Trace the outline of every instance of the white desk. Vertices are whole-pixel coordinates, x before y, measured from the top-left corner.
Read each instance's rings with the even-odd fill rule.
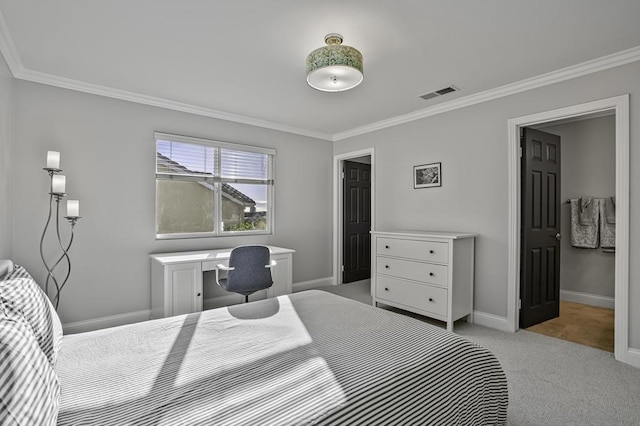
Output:
[[[203,307],[203,272],[216,270],[218,264],[228,265],[228,261],[232,248],[214,250],[151,254],[151,297],[152,319],[202,311]],[[292,293],[292,255],[296,250],[269,246],[272,260],[276,262],[271,271],[274,283],[266,292],[269,298]]]

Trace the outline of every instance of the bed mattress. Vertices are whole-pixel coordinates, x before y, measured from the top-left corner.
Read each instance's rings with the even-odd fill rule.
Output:
[[[103,424],[108,425],[414,425],[488,425],[505,424],[508,398],[505,375],[495,356],[487,350],[459,336],[421,321],[321,291],[312,290],[277,298],[81,334],[65,336],[56,367],[61,382],[61,406],[58,418],[59,425]]]

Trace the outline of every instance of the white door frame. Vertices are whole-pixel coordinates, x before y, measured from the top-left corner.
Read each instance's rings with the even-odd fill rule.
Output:
[[[338,285],[342,284],[342,262],[343,242],[342,238],[343,228],[343,211],[342,207],[343,201],[343,192],[342,179],[343,161],[351,159],[366,156],[370,156],[371,160],[371,229],[375,230],[375,149],[372,147],[361,150],[334,155],[333,174],[333,237],[333,281],[332,285]]]
[[[616,206],[616,240],[615,273],[615,340],[614,355],[616,360],[629,363],[628,329],[629,321],[629,151],[629,94],[544,112],[515,118],[508,120],[508,186],[509,190],[508,239],[508,263],[507,320],[513,331],[519,330],[518,304],[520,287],[520,184],[521,173],[519,149],[520,145],[520,128],[567,118],[576,117],[598,112],[611,111],[615,112]]]

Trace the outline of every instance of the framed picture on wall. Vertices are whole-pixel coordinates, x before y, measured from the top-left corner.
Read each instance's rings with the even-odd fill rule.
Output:
[[[438,163],[434,163],[416,166],[414,166],[414,189],[421,188],[440,187],[442,184],[441,163],[439,161]]]

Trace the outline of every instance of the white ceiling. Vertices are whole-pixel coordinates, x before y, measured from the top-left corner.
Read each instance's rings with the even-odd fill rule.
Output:
[[[487,91],[633,48],[633,60],[640,60],[640,0],[359,0],[355,1],[247,0],[242,1],[178,0],[0,0],[0,49],[16,77],[156,105],[334,140],[342,135],[449,103],[472,98]],[[344,43],[360,50],[364,57],[365,81],[349,92],[325,93],[310,88],[305,81],[305,57],[311,50],[324,45],[324,36],[332,31],[344,35]],[[426,102],[418,96],[452,84],[462,89],[458,92]]]

